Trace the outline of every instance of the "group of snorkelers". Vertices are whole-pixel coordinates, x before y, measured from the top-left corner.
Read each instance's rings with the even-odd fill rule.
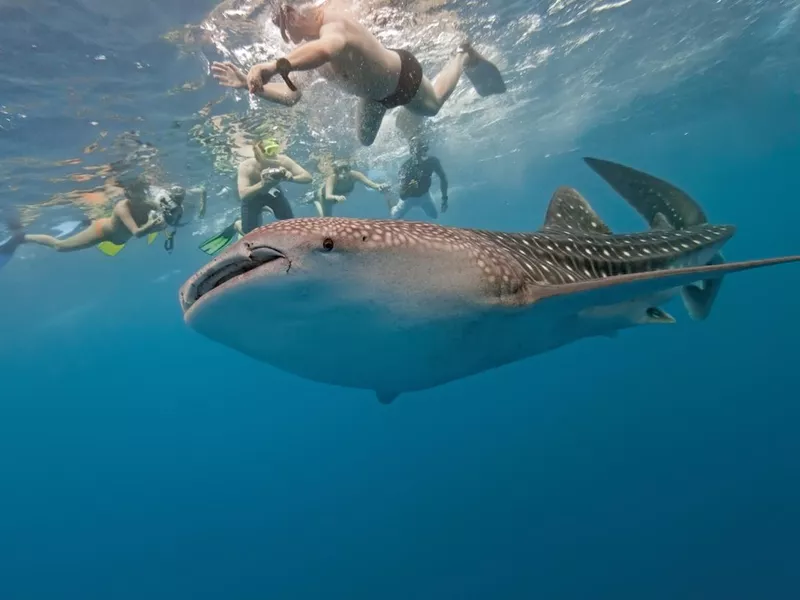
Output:
[[[313,70],[348,93],[359,98],[356,129],[359,141],[367,147],[374,142],[387,110],[402,107],[411,156],[400,167],[397,194],[392,194],[390,184],[374,182],[345,160],[336,160],[321,186],[310,194],[319,217],[331,216],[335,205],[345,200],[357,183],[386,194],[391,218],[404,218],[413,207],[420,207],[429,218],[438,218],[438,211],[430,195],[433,173],[440,179],[442,213],[448,209],[448,182],[440,161],[429,153],[421,132],[421,119],[436,115],[453,92],[462,74],[466,74],[479,96],[505,93],[505,84],[497,67],[478,53],[467,41],[456,47],[452,58],[433,81],[428,79],[416,57],[405,49],[386,49],[370,31],[350,16],[326,2],[319,4],[308,3],[297,6],[279,3],[271,18],[286,43],[292,42],[298,46],[284,58],[253,66],[247,74],[231,63],[211,63],[211,73],[223,86],[245,89],[264,100],[292,107],[303,97],[292,76]],[[164,230],[166,250],[172,250],[176,228],[181,225],[187,191],[176,185],[163,187],[138,179],[122,186],[125,198],[114,206],[110,216],[90,221],[85,229],[64,239],[42,234],[25,234],[15,218],[5,218],[11,237],[0,246],[0,256],[10,256],[21,243],[33,243],[64,251],[74,251],[96,246],[108,254],[115,254],[133,237],[147,237],[149,243]],[[241,209],[240,218],[220,234],[201,244],[202,251],[214,255],[238,235],[244,235],[262,224],[262,212],[268,208],[278,220],[295,216],[281,183],[312,184],[312,174],[283,152],[278,140],[266,139],[253,144],[253,158],[245,158],[238,167],[237,186]],[[201,189],[202,202],[205,206],[205,191]],[[280,75],[282,82],[271,80]]]
[[[331,217],[336,204],[343,202],[359,183],[370,189],[385,193],[391,218],[403,218],[414,207],[420,207],[429,218],[438,218],[438,211],[430,194],[433,173],[439,177],[441,189],[441,209],[444,213],[448,207],[448,185],[447,178],[439,160],[429,155],[427,143],[418,140],[412,144],[410,157],[400,167],[398,191],[394,194],[390,184],[374,182],[361,171],[354,169],[350,161],[343,159],[333,161],[330,172],[316,190],[306,194],[319,217]],[[269,210],[277,220],[293,218],[294,214],[291,204],[281,186],[284,182],[307,185],[313,183],[312,175],[293,159],[282,152],[279,142],[273,138],[259,141],[253,145],[253,158],[243,159],[238,168],[237,185],[240,202],[240,218],[220,233],[201,244],[201,249],[209,254],[216,254],[236,237],[245,235],[262,224],[263,210]]]

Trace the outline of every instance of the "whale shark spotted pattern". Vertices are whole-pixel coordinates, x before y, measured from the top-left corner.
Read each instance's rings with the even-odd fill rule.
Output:
[[[798,256],[734,263],[716,261],[720,248],[734,235],[735,227],[701,222],[615,235],[577,191],[563,186],[553,194],[542,229],[527,234],[446,227],[430,223],[336,218],[301,218],[279,221],[255,230],[200,269],[181,289],[180,299],[187,324],[207,337],[251,357],[307,379],[347,387],[373,390],[381,401],[389,404],[398,394],[434,387],[532,356],[587,337],[612,337],[620,330],[639,325],[674,322],[659,306],[687,287],[737,271],[800,260]]]

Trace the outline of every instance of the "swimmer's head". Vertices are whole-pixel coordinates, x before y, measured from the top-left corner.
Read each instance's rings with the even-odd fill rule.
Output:
[[[415,157],[420,158],[424,158],[428,155],[429,147],[428,142],[423,140],[417,139],[412,143],[411,147],[412,153]]]
[[[285,3],[278,3],[273,13],[272,22],[280,29],[283,40],[288,44],[290,40],[297,45],[304,41],[318,39],[323,20],[323,13],[322,6],[311,2],[307,2],[296,6]]]
[[[186,193],[184,188],[177,185],[172,185],[166,194],[158,194],[159,207],[167,224],[171,226],[177,226],[183,214],[183,209],[182,205],[185,198]]]
[[[262,163],[268,159],[277,157],[276,156],[280,153],[281,147],[279,142],[273,138],[269,138],[256,142],[253,147],[254,156],[258,162]]]
[[[177,204],[182,205],[186,195],[186,190],[182,186],[176,185],[172,185],[169,190],[169,195],[172,200]]]
[[[352,168],[351,164],[348,160],[344,159],[338,159],[332,163],[332,165],[334,172],[337,176],[344,176],[349,175]]]

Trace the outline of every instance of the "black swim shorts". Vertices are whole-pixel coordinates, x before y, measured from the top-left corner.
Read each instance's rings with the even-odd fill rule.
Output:
[[[401,60],[401,68],[400,75],[397,87],[394,93],[378,102],[388,109],[390,109],[408,104],[413,99],[417,92],[422,81],[423,73],[421,66],[413,54],[405,50],[399,49],[390,49],[399,55]]]

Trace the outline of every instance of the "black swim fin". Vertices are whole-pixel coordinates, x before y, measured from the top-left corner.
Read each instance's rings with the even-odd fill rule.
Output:
[[[496,65],[484,57],[472,47],[470,43],[466,42],[459,46],[458,51],[465,52],[468,56],[468,60],[463,72],[469,79],[477,93],[483,97],[498,94],[502,94],[506,92],[506,85],[502,76]]]
[[[235,239],[238,234],[234,223],[228,226],[228,227],[218,234],[204,241],[199,247],[199,249],[210,256],[212,256],[218,253],[226,247]]]
[[[16,250],[24,242],[25,236],[18,215],[15,211],[12,215],[6,217],[6,223],[11,235],[11,236],[0,243],[0,268],[4,267],[10,261]]]

